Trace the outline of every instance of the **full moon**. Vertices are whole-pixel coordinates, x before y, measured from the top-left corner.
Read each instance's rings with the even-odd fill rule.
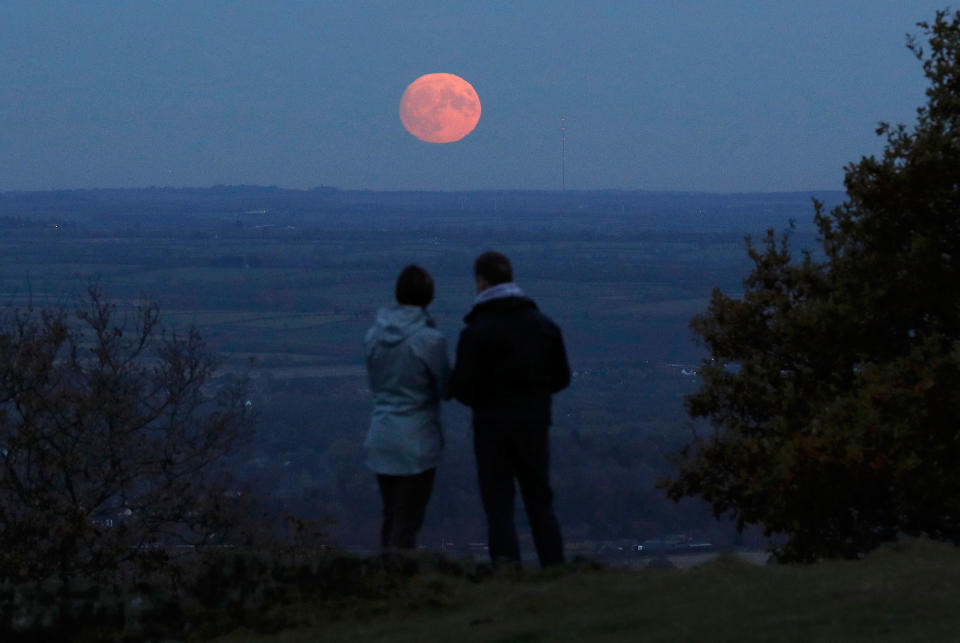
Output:
[[[423,141],[433,143],[448,143],[458,141],[473,131],[479,121],[481,114],[481,103],[475,90],[468,82],[456,75],[447,73],[432,73],[421,76],[408,85],[401,98],[399,109],[399,116],[405,128],[414,136]]]

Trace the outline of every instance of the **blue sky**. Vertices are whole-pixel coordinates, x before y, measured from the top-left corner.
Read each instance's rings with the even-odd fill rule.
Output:
[[[248,184],[301,188],[325,185],[348,189],[556,189],[560,187],[559,117],[567,117],[567,187],[730,192],[841,189],[844,165],[883,148],[873,129],[880,120],[911,123],[926,87],[919,64],[905,48],[905,36],[945,5],[924,0],[741,0],[503,1],[238,1],[188,0],[115,2],[38,0],[4,0],[0,5],[0,190]],[[404,131],[396,111],[404,87],[418,76],[433,72],[456,73],[476,87],[484,112],[475,131],[457,144],[425,144]]]

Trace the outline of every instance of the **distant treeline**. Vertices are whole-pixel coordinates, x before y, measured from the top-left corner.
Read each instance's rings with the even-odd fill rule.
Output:
[[[346,214],[374,216],[385,225],[410,220],[411,215],[426,216],[441,214],[447,218],[484,216],[497,220],[508,214],[547,215],[544,221],[549,227],[588,223],[599,230],[626,218],[644,217],[651,228],[675,230],[695,227],[712,230],[739,230],[774,217],[779,225],[793,218],[801,228],[810,224],[813,198],[832,206],[843,201],[844,192],[822,190],[803,192],[726,194],[685,192],[600,190],[592,191],[541,191],[491,190],[454,192],[342,190],[325,186],[304,190],[242,185],[201,188],[152,187],[148,188],[0,192],[0,217],[49,217],[53,212],[62,217],[86,217],[95,213],[100,221],[118,216],[127,221],[137,217],[201,215],[251,217]]]

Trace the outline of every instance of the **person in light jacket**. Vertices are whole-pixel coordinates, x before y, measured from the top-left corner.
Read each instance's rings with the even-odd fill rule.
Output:
[[[434,284],[430,274],[420,266],[410,264],[401,271],[395,287],[396,304],[380,309],[375,323],[365,335],[365,354],[370,386],[374,397],[372,417],[364,446],[367,453],[367,465],[376,475],[382,499],[383,513],[380,542],[383,549],[413,549],[424,517],[444,443],[441,423],[440,404],[445,395],[451,371],[445,339],[425,310],[433,298]]]

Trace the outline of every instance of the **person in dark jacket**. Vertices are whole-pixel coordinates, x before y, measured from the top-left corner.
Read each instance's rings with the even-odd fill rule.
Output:
[[[515,482],[521,492],[541,566],[562,563],[564,558],[561,531],[553,509],[553,493],[549,483],[549,427],[551,423],[551,396],[569,384],[570,372],[561,331],[513,281],[512,267],[507,257],[497,252],[487,252],[475,259],[474,270],[478,294],[460,335],[449,394],[473,410],[474,446],[481,498],[488,522],[490,557],[495,564],[503,562],[519,564],[520,554],[514,519]]]
[[[380,542],[383,550],[414,548],[432,489],[435,471],[440,459],[444,441],[441,424],[440,401],[445,398],[450,369],[445,340],[425,310],[434,294],[433,280],[423,268],[411,264],[400,273],[395,290],[397,304],[379,310],[376,321],[365,336],[365,354],[370,387],[374,397],[373,411],[364,446],[367,453],[367,465],[376,475],[382,498],[383,516]]]

